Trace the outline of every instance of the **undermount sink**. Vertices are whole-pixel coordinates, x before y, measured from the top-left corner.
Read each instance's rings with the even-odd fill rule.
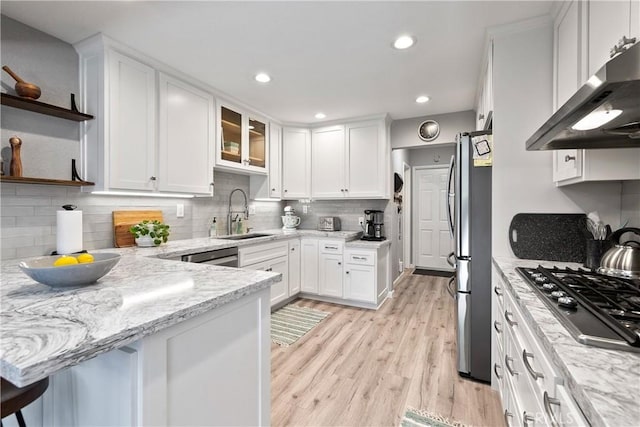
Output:
[[[222,236],[218,237],[219,239],[236,240],[242,240],[255,238],[272,236],[272,234],[254,233],[250,233],[252,234],[236,235]]]

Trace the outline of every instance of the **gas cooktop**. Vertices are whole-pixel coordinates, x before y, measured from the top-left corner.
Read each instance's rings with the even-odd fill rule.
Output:
[[[518,272],[540,297],[555,316],[568,330],[575,339],[581,343],[606,348],[629,351],[640,352],[640,283],[632,280],[612,277],[581,269],[571,269],[547,268],[540,266],[536,268],[515,268]]]

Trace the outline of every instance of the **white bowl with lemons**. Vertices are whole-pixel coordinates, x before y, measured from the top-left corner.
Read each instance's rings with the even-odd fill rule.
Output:
[[[107,274],[120,261],[120,255],[115,253],[97,253],[95,254],[84,253],[76,255],[48,256],[25,261],[19,263],[19,268],[26,274],[34,280],[38,282],[55,288],[81,286],[93,284],[99,279]]]

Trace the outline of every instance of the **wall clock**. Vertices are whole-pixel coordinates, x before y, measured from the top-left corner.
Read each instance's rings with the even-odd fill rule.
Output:
[[[426,120],[419,125],[418,132],[420,139],[427,142],[435,140],[439,136],[440,130],[439,124],[433,120]]]

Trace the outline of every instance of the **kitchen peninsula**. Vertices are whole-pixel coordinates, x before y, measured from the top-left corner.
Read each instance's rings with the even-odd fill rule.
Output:
[[[112,272],[92,286],[63,290],[52,289],[31,280],[19,270],[17,261],[2,264],[0,369],[2,377],[22,387],[50,375],[51,384],[44,398],[43,424],[52,425],[264,425],[270,422],[270,394],[269,287],[282,278],[279,274],[170,261],[132,254],[133,250],[124,250],[122,259]]]

